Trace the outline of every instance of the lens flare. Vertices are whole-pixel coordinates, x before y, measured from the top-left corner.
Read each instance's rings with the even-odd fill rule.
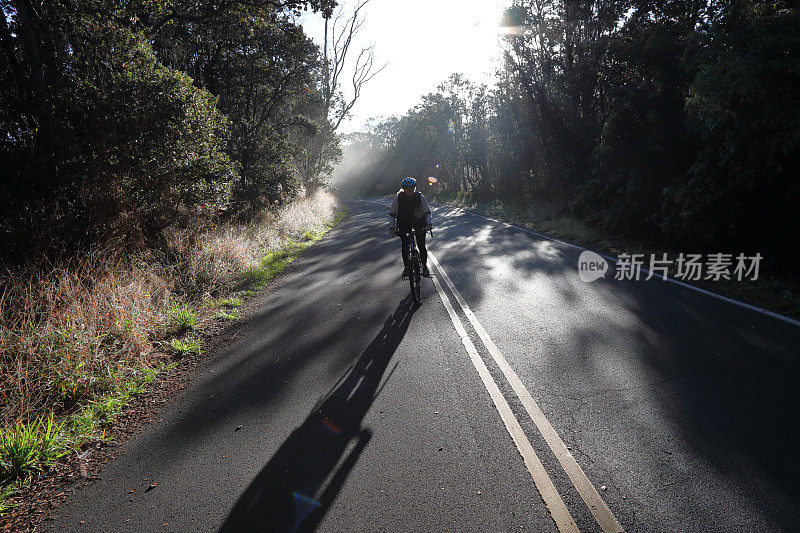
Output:
[[[307,516],[318,507],[320,507],[321,503],[297,492],[293,492],[296,511],[296,517],[295,526],[292,530],[296,531]]]
[[[332,421],[326,418],[321,420],[323,421],[322,422],[325,427],[333,433],[337,435],[341,434],[342,433],[342,429],[336,424]]]

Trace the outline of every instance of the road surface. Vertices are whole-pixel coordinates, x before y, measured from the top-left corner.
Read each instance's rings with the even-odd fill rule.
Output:
[[[800,327],[665,281],[581,281],[576,268],[580,250],[455,208],[435,207],[430,263],[435,279],[423,280],[423,304],[415,309],[400,278],[399,240],[386,235],[387,202],[352,200],[348,217],[301,257],[253,303],[255,311],[231,330],[229,341],[200,365],[195,381],[101,473],[102,479],[70,496],[46,531],[615,531],[800,531],[800,386]]]

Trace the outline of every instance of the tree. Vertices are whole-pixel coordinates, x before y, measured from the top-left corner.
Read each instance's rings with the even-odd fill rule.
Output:
[[[323,134],[316,126],[316,119],[325,110],[317,89],[322,73],[318,49],[303,32],[292,14],[267,3],[253,5],[235,4],[198,22],[193,19],[178,19],[160,30],[155,41],[157,50],[173,65],[190,73],[198,83],[220,97],[219,106],[233,121],[228,153],[240,164],[239,178],[234,185],[234,201],[248,209],[254,209],[288,200],[298,189],[298,171],[293,167],[292,154],[297,152],[297,139],[307,137],[314,139]],[[332,143],[333,153],[327,152],[320,155],[320,166],[335,157],[336,144]]]
[[[688,90],[687,109],[692,127],[701,138],[702,144],[685,180],[665,190],[665,213],[663,227],[668,238],[674,242],[686,242],[707,248],[726,248],[761,253],[777,267],[793,274],[800,265],[800,253],[795,247],[787,246],[782,236],[800,230],[796,210],[800,202],[800,158],[796,148],[800,133],[800,14],[787,2],[756,4],[726,2],[704,32],[704,45],[698,59],[699,69]]]
[[[315,129],[300,139],[304,150],[299,152],[296,161],[301,173],[303,184],[310,189],[318,188],[332,169],[328,164],[332,157],[339,158],[336,132],[355,105],[361,95],[364,85],[382,71],[385,66],[376,66],[373,46],[361,48],[354,58],[353,41],[364,25],[364,12],[369,0],[358,0],[351,13],[347,16],[342,8],[332,14],[324,15],[324,31],[322,57],[322,75],[319,90],[322,100],[321,112],[314,117]],[[343,93],[343,77],[348,68],[352,70],[349,95]]]
[[[188,76],[159,64],[143,35],[117,23],[118,12],[112,4],[88,1],[71,4],[41,4],[25,0],[26,14],[3,7],[10,24],[4,37],[6,55],[0,69],[4,78],[16,77],[17,91],[2,94],[2,112],[4,176],[2,183],[2,216],[7,227],[13,228],[3,248],[8,255],[31,248],[30,243],[70,250],[92,240],[153,238],[165,225],[173,223],[188,206],[225,198],[227,184],[236,173],[223,149],[227,135],[228,120],[216,109],[214,96],[193,86]]]
[[[3,14],[0,30],[0,76],[4,89],[0,95],[0,156],[4,162],[0,187],[0,220],[5,228],[3,254],[7,260],[20,251],[34,253],[31,242],[49,250],[75,251],[90,243],[111,238],[123,241],[157,240],[162,228],[194,217],[212,218],[222,209],[250,209],[287,201],[296,191],[297,171],[292,165],[290,135],[293,128],[308,128],[320,99],[314,96],[320,74],[319,52],[294,21],[294,12],[309,6],[330,14],[334,4],[328,1],[260,0],[205,2],[194,0],[75,0],[71,2],[42,2],[38,0],[0,0]]]

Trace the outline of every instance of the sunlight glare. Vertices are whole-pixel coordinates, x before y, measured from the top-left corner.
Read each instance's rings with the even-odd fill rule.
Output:
[[[366,19],[362,32],[354,46],[359,47],[374,44],[377,64],[387,64],[385,70],[366,86],[349,122],[344,124],[344,131],[359,130],[369,117],[397,115],[403,113],[420,101],[421,96],[433,91],[453,73],[462,73],[469,81],[491,85],[501,57],[501,23],[507,0],[410,0],[400,3],[383,0],[374,0],[368,4]],[[307,32],[319,43],[321,38],[321,22],[305,15],[303,24]],[[351,5],[351,0],[343,3],[345,10]]]

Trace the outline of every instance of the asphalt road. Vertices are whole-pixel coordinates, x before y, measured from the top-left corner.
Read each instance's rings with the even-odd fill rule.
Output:
[[[400,278],[399,240],[386,236],[386,203],[351,200],[351,215],[306,253],[254,303],[255,311],[231,332],[229,341],[200,366],[195,381],[102,472],[102,479],[70,497],[46,531],[557,531],[558,500],[564,505],[561,530],[601,531],[599,504],[627,531],[800,531],[800,386],[800,327],[663,281],[580,281],[577,271],[578,250],[459,210],[437,207],[429,247],[442,269],[431,268],[436,280],[424,280],[422,305],[415,309]],[[543,417],[534,421],[527,411],[533,404]],[[585,504],[586,494],[600,497]]]

